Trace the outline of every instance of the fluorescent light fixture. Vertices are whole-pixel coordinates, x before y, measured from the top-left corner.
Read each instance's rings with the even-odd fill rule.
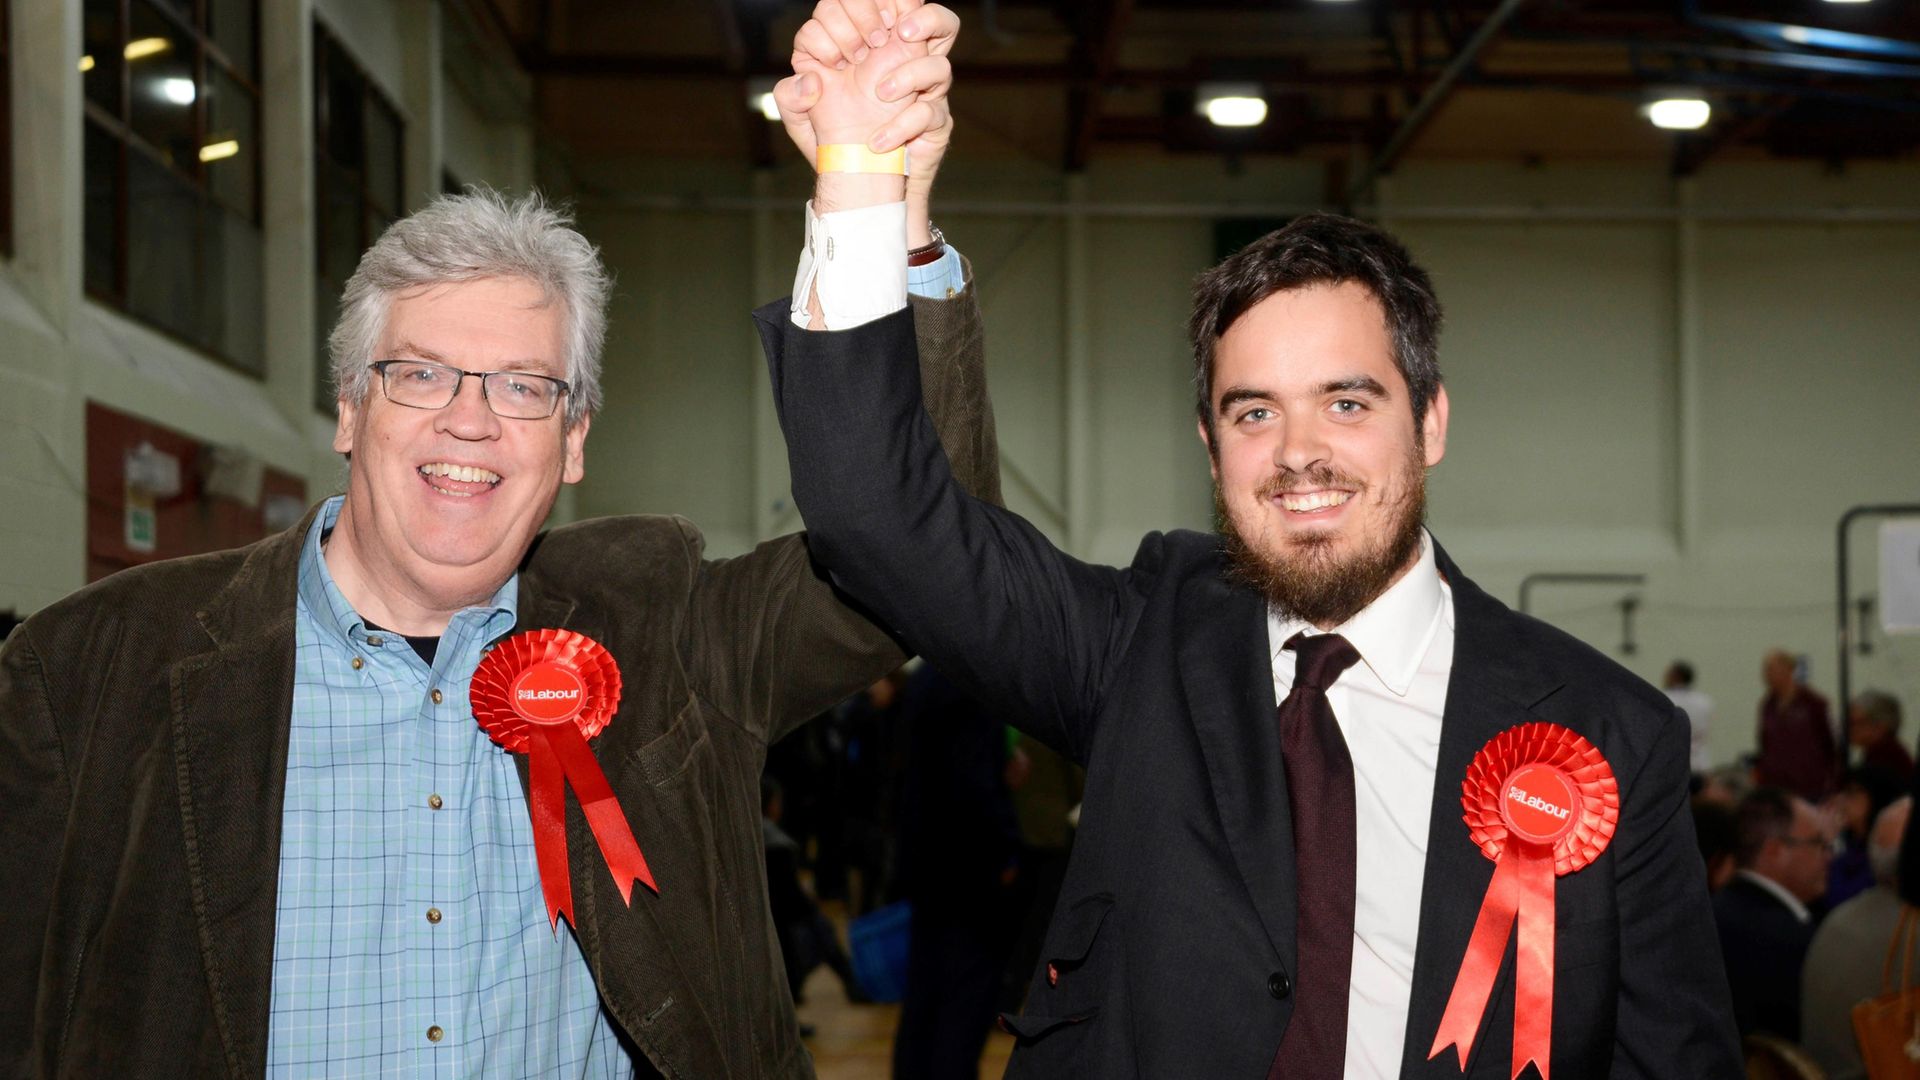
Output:
[[[1254,83],[1205,83],[1199,87],[1196,96],[1196,111],[1205,116],[1216,126],[1229,127],[1257,127],[1266,117],[1268,109],[1259,85]]]
[[[229,139],[223,141],[207,144],[200,148],[198,155],[201,162],[206,163],[221,160],[235,156],[239,150],[239,144],[237,140]]]
[[[1825,2],[1837,4],[1863,4],[1869,2],[1869,0],[1827,0]]]
[[[140,59],[169,51],[172,44],[169,39],[157,36],[137,39],[128,42],[123,51],[124,58],[131,61]]]
[[[192,79],[173,77],[161,80],[159,86],[160,96],[171,103],[184,106],[192,104],[196,98],[196,88]]]
[[[91,55],[83,55],[78,62],[78,70],[83,73],[92,71],[96,63]]]
[[[1653,102],[1646,107],[1646,116],[1656,127],[1666,130],[1698,130],[1707,124],[1711,116],[1711,108],[1708,102],[1699,98],[1668,98]]]
[[[748,85],[747,102],[750,109],[757,112],[768,121],[776,122],[780,121],[780,115],[773,93],[776,80],[770,77],[757,77],[750,80]]]

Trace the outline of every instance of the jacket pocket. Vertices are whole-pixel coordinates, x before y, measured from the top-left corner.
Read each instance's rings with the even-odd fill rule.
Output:
[[[668,730],[631,752],[631,759],[648,783],[656,787],[664,786],[680,775],[708,744],[708,734],[705,720],[700,714],[698,702],[690,699],[677,715]]]
[[[1116,899],[1108,892],[1081,898],[1056,917],[1056,923],[1043,948],[1041,969],[1037,974],[1025,1014],[1002,1014],[999,1025],[1025,1042],[1092,1019],[1100,1013],[1099,1000],[1109,989],[1107,976],[1111,975],[1113,943],[1095,948]]]

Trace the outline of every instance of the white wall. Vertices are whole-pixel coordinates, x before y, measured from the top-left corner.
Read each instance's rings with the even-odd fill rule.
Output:
[[[1774,644],[1810,654],[1815,686],[1834,690],[1834,527],[1849,505],[1920,500],[1920,329],[1909,298],[1920,273],[1920,165],[1864,165],[1837,174],[1791,164],[1723,164],[1679,185],[1657,167],[1418,164],[1403,168],[1383,197],[1384,218],[1432,271],[1449,316],[1441,354],[1454,412],[1449,454],[1432,478],[1431,527],[1470,574],[1509,604],[1530,572],[1644,573],[1632,656],[1621,652],[1620,587],[1540,586],[1534,608],[1653,681],[1675,656],[1690,658],[1721,709],[1713,748],[1721,761],[1751,747],[1759,654]],[[1318,168],[1260,162],[1233,176],[1210,162],[1104,164],[1071,183],[1036,170],[997,172],[966,164],[964,141],[941,186],[934,217],[973,262],[983,304],[1009,502],[1080,556],[1123,563],[1146,530],[1209,525],[1206,462],[1195,437],[1183,327],[1191,278],[1210,261],[1215,216],[1304,208],[1319,197]],[[747,307],[787,291],[807,175],[788,166],[755,180],[735,167],[623,163],[585,187],[626,194],[583,197],[583,223],[621,277],[609,349],[608,406],[590,441],[581,513],[674,509],[695,517],[723,553],[793,522],[761,511],[784,504],[784,465],[755,459],[770,433],[759,354],[743,321]],[[1885,643],[1856,667],[1853,686],[1883,685],[1920,707],[1920,638]],[[1865,591],[1873,591],[1872,529],[1858,550]]]
[[[313,409],[312,22],[320,17],[394,101],[407,121],[407,192],[413,206],[438,191],[443,155],[459,159],[465,179],[521,189],[531,181],[530,118],[468,118],[443,137],[442,12],[435,0],[264,0],[261,23],[265,333],[266,377],[243,375],[85,296],[82,285],[82,83],[74,61],[82,51],[78,3],[12,3],[16,255],[0,261],[0,507],[0,610],[32,611],[85,583],[85,404],[91,399],[209,442],[240,448],[271,465],[305,477],[314,499],[338,489],[344,473],[330,446],[333,418]]]

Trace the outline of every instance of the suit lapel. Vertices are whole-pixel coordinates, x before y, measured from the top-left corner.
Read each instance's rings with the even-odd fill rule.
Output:
[[[1534,709],[1561,685],[1527,666],[1528,653],[1513,633],[1515,616],[1471,582],[1436,544],[1438,569],[1451,584],[1455,618],[1454,649],[1439,745],[1402,1075],[1412,1077],[1423,1071],[1495,866],[1470,839],[1463,818],[1461,786],[1472,759],[1487,742],[1502,731],[1534,718]],[[1491,1015],[1504,994],[1512,965],[1504,963],[1486,1010]],[[1468,1073],[1488,1041],[1484,1024],[1468,1062]],[[1458,1075],[1453,1050],[1439,1059],[1446,1075]],[[1509,1048],[1501,1046],[1491,1052],[1504,1056]]]
[[[282,817],[294,679],[295,614],[298,555],[314,515],[254,550],[228,586],[198,616],[216,648],[177,663],[170,672],[173,753],[191,894],[215,1017],[230,1069],[237,1075],[257,1075],[265,1069]]]
[[[1264,605],[1254,593],[1228,586],[1216,573],[1193,578],[1181,592],[1178,613],[1178,661],[1180,678],[1228,842],[1273,947],[1288,972],[1296,969],[1293,832],[1280,749]]]

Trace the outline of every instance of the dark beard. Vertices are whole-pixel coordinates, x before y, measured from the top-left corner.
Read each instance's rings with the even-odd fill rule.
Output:
[[[1287,542],[1290,550],[1277,558],[1255,551],[1235,527],[1216,479],[1214,489],[1216,519],[1228,560],[1228,581],[1258,591],[1281,618],[1301,620],[1326,629],[1347,622],[1385,591],[1419,551],[1425,512],[1424,470],[1417,445],[1401,479],[1402,493],[1388,508],[1392,515],[1384,542],[1342,562],[1334,561],[1332,536],[1318,536]],[[1353,486],[1325,467],[1307,472],[1296,486],[1282,473],[1263,485],[1262,494],[1267,496],[1294,487]],[[1366,493],[1358,489],[1356,499]]]

